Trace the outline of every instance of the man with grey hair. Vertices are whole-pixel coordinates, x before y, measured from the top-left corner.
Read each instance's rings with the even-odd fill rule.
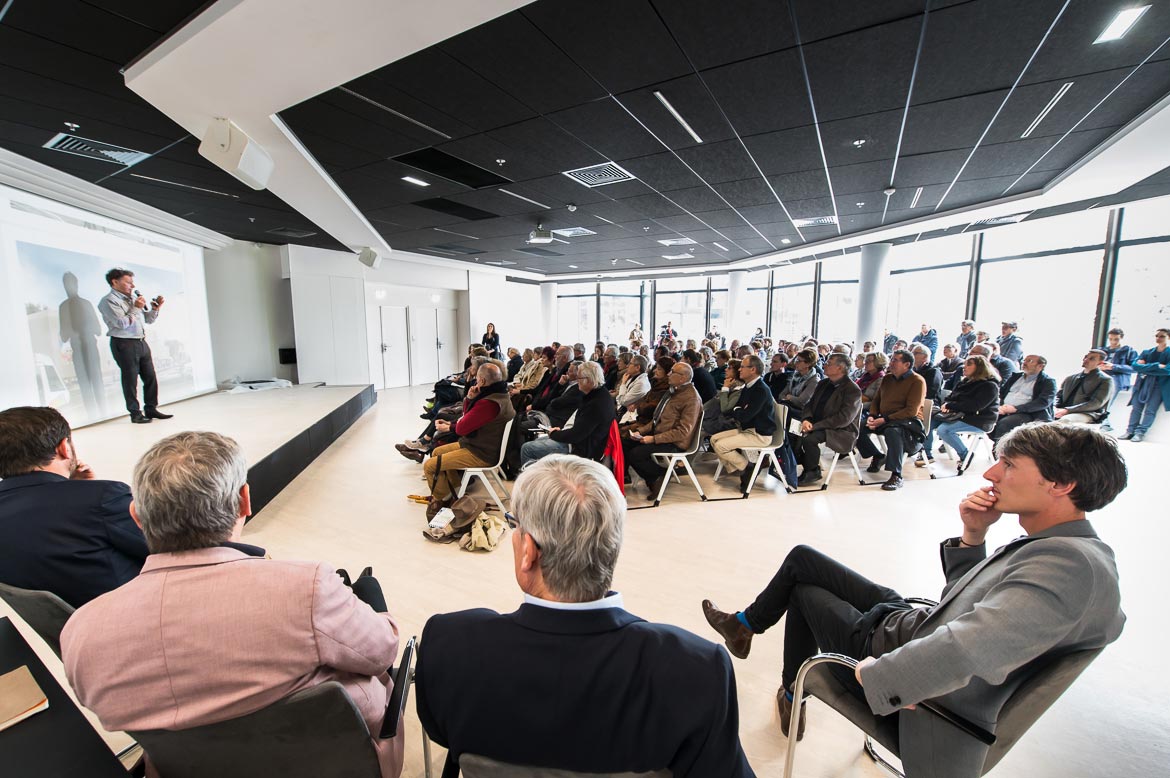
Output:
[[[761,379],[764,365],[759,356],[751,355],[741,361],[738,377],[745,383],[732,414],[737,427],[719,432],[711,436],[711,446],[729,474],[740,473],[740,490],[747,493],[752,472],[749,461],[739,449],[768,446],[777,427],[773,395]]]
[[[327,563],[268,560],[263,549],[239,542],[251,506],[246,464],[237,442],[212,432],[183,432],[158,441],[135,466],[130,513],[143,530],[150,553],[139,577],[77,609],[62,631],[62,656],[66,675],[82,704],[93,711],[107,730],[184,730],[233,719],[265,708],[295,692],[335,680],[343,686],[372,733],[379,733],[393,684],[387,672],[397,655],[398,631],[375,580],[366,574],[349,587]],[[393,739],[372,738],[384,778],[399,776],[402,762],[402,734]]]
[[[647,485],[649,499],[655,499],[666,473],[665,468],[653,458],[654,453],[677,452],[685,448],[696,430],[702,410],[702,404],[698,393],[692,383],[693,369],[684,362],[676,362],[667,377],[669,389],[662,397],[654,411],[650,422],[626,429],[630,437],[623,438],[624,462],[644,479]]]
[[[522,467],[549,454],[574,454],[588,459],[599,460],[604,453],[610,430],[616,415],[614,403],[604,388],[604,373],[600,364],[589,360],[578,367],[577,386],[580,395],[578,408],[574,411],[563,427],[552,427],[546,437],[526,442],[520,448]]]
[[[975,323],[973,320],[963,320],[961,323],[961,334],[956,338],[956,342],[959,347],[959,357],[965,359],[971,348],[976,344]]]
[[[833,451],[846,455],[851,451],[858,438],[862,406],[862,391],[849,377],[850,360],[846,355],[834,353],[825,362],[825,380],[818,382],[812,396],[802,410],[801,434],[792,437],[792,447],[795,455],[804,466],[798,482],[799,486],[808,486],[821,480],[823,476],[820,466],[820,444],[827,443]]]
[[[432,739],[449,749],[444,776],[457,776],[460,757],[472,753],[512,765],[568,769],[593,773],[643,772],[668,769],[675,778],[740,778],[753,775],[739,743],[736,686],[729,658],[716,646],[678,627],[648,623],[624,610],[621,595],[609,590],[621,547],[626,505],[613,477],[600,463],[555,454],[538,461],[520,475],[514,487],[512,544],[515,576],[525,602],[511,615],[478,609],[430,617],[424,629],[415,685],[419,718]]]
[[[1054,403],[1057,392],[1056,381],[1044,371],[1048,361],[1042,356],[1033,354],[1025,357],[1022,363],[1022,371],[1013,375],[1000,388],[999,418],[989,436],[996,442],[1014,428],[1033,421],[1052,421],[1054,417]]]

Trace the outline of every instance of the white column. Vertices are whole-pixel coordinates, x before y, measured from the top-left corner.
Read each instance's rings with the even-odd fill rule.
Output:
[[[742,343],[747,343],[754,331],[753,325],[745,319],[743,309],[746,298],[746,291],[748,283],[748,271],[736,270],[729,273],[727,306],[726,329],[721,332],[729,344],[733,339],[737,339]]]
[[[542,332],[542,339],[544,343],[549,343],[556,339],[556,327],[558,314],[557,307],[557,294],[558,284],[554,282],[541,282],[540,287],[540,317]]]
[[[859,352],[866,340],[874,341],[881,345],[884,323],[883,319],[887,305],[887,283],[889,276],[889,254],[892,243],[876,243],[864,245],[861,252],[858,299],[858,321],[855,347]]]

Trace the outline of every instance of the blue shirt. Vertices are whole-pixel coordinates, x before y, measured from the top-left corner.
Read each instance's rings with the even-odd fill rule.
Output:
[[[108,336],[116,338],[128,338],[141,339],[145,338],[145,324],[153,324],[158,316],[158,310],[139,309],[135,306],[132,298],[112,288],[109,293],[98,302],[98,309],[108,329]]]

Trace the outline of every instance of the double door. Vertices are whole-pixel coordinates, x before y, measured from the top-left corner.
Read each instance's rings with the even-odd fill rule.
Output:
[[[391,388],[411,385],[430,384],[460,369],[462,365],[457,350],[457,318],[455,310],[412,306],[381,306],[379,310],[381,338],[382,388]]]

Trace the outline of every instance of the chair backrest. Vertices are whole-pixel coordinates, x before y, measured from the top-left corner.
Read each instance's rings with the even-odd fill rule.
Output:
[[[379,739],[389,739],[396,736],[399,723],[404,715],[410,687],[413,681],[413,663],[417,641],[417,637],[411,637],[402,652],[398,668],[392,672],[393,680],[393,690],[390,696],[379,735]]]
[[[997,742],[990,748],[983,767],[984,773],[992,769],[1040,717],[1068,688],[1103,649],[1098,648],[1073,652],[1050,662],[1047,666],[1031,674],[1016,688],[998,714],[996,728]]]
[[[75,609],[56,595],[47,591],[27,590],[0,583],[0,597],[50,646],[57,656],[61,657],[60,635],[65,624]]]
[[[773,434],[770,446],[774,448],[779,448],[784,444],[788,419],[789,407],[779,402],[775,402],[775,415],[776,429]]]
[[[501,762],[482,756],[464,753],[459,757],[459,766],[463,778],[671,778],[672,772],[666,769],[652,772],[587,773],[551,768],[519,766]]]
[[[285,778],[318,778],[326,775],[359,778],[381,778],[379,761],[364,719],[339,682],[331,681],[295,693],[265,708],[242,717],[180,731],[158,730],[129,732],[143,747],[152,764],[164,778],[252,778],[269,775]]]
[[[932,426],[932,415],[934,403],[929,399],[925,399],[923,403],[923,418],[924,434],[929,434]]]
[[[697,453],[700,446],[703,434],[703,423],[705,419],[705,411],[701,410],[696,425],[692,431],[692,435],[686,450],[682,453],[689,456]]]
[[[500,457],[493,467],[498,468],[503,466],[506,456],[512,428],[515,421],[515,416],[507,422],[503,431],[501,442]]]

